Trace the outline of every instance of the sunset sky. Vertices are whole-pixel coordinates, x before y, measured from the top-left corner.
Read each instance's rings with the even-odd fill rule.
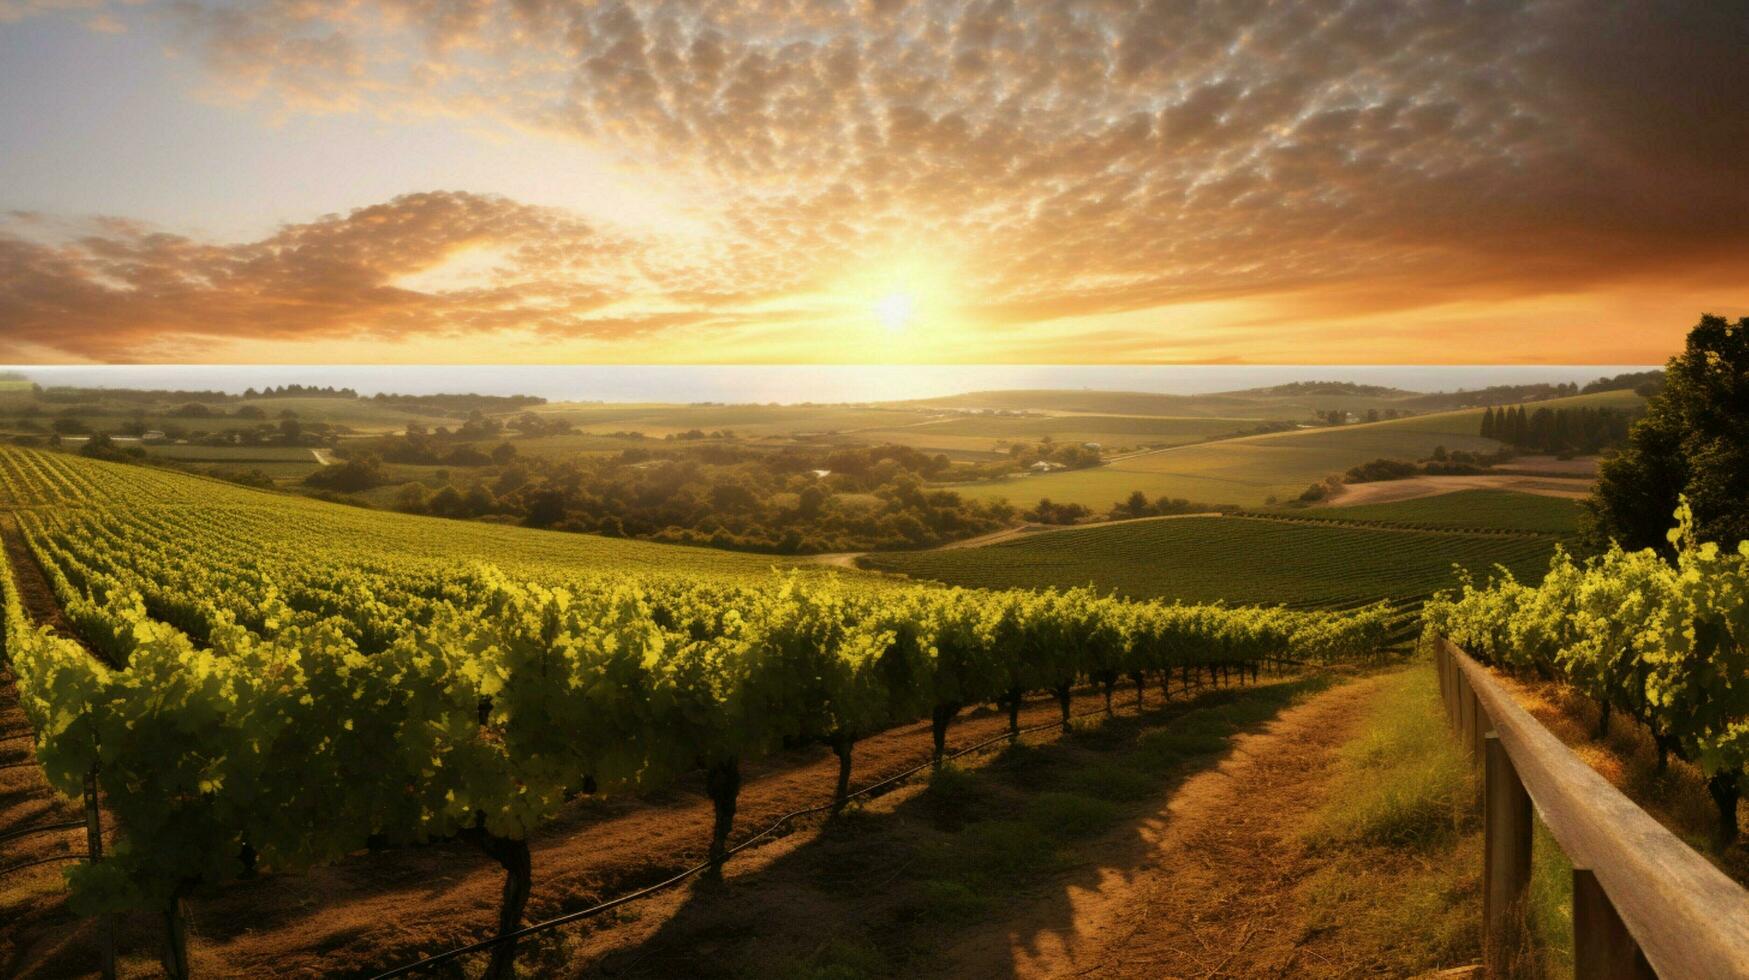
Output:
[[[1648,2],[1042,0],[1038,2],[429,0],[0,0],[0,362],[335,362],[1646,363],[1663,361],[1702,312],[1749,314],[1749,8],[1735,0]]]

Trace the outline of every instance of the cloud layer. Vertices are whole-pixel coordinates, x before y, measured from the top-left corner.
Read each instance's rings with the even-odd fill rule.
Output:
[[[1749,280],[1748,17],[1719,2],[1460,2],[1456,0],[1188,0],[616,2],[549,0],[268,0],[210,5],[182,0],[161,13],[230,99],[268,111],[486,119],[572,135],[685,192],[705,232],[676,238],[651,229],[594,227],[573,216],[470,193],[424,193],[286,228],[263,241],[214,245],[120,224],[57,237],[18,217],[0,228],[0,338],[100,360],[164,357],[213,338],[373,337],[391,341],[509,331],[639,345],[673,330],[707,341],[855,319],[862,281],[903,281],[910,263],[953,269],[930,313],[966,357],[1051,357],[1073,347],[1071,321],[1117,316],[1120,325],[1082,328],[1121,359],[1182,355],[1192,339],[1140,314],[1192,304],[1251,302],[1255,324],[1232,318],[1233,356],[1255,356],[1271,322],[1353,320],[1462,303],[1476,308],[1622,287],[1688,298]],[[494,257],[485,280],[446,288],[396,285],[472,249]],[[1651,352],[1699,311],[1681,308]],[[797,358],[835,360],[829,344],[796,353]]]

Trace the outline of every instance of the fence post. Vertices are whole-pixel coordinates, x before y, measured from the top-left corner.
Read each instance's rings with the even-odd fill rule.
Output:
[[[1602,980],[1655,980],[1656,976],[1595,876],[1589,869],[1574,868],[1573,874],[1574,977]]]
[[[94,864],[102,860],[103,848],[101,821],[97,792],[97,768],[95,764],[84,777],[84,812],[87,834],[89,861]],[[114,980],[116,973],[114,918],[112,913],[103,913],[98,918],[98,943],[101,966],[101,974],[104,980]]]
[[[1485,734],[1484,795],[1484,836],[1485,858],[1484,889],[1484,961],[1488,977],[1513,976],[1515,959],[1525,947],[1524,900],[1529,886],[1531,847],[1531,803],[1508,754],[1495,733]],[[1581,971],[1576,976],[1589,976]]]
[[[1448,645],[1444,649],[1446,660],[1447,673],[1446,696],[1446,708],[1450,725],[1455,733],[1461,728],[1461,713],[1459,705],[1459,680],[1461,669],[1454,654]]]
[[[1476,712],[1477,704],[1466,673],[1460,670],[1458,674],[1458,701],[1460,720],[1459,730],[1461,743],[1469,755],[1472,765],[1479,765],[1482,761],[1475,752],[1478,733]]]
[[[1446,725],[1452,724],[1452,655],[1445,652],[1445,641],[1435,641],[1432,645],[1432,662],[1439,670],[1439,706],[1444,708]]]
[[[1462,675],[1455,657],[1448,652],[1447,710],[1454,735],[1462,730],[1461,693]]]
[[[1472,687],[1470,695],[1471,708],[1474,718],[1472,733],[1473,741],[1471,748],[1472,757],[1480,764],[1486,758],[1486,738],[1492,734],[1493,728],[1491,720],[1481,704],[1480,699]]]

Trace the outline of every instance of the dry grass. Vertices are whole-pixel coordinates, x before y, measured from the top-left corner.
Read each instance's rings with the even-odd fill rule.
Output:
[[[1332,934],[1348,962],[1363,964],[1365,973],[1402,976],[1469,963],[1479,958],[1481,841],[1474,803],[1475,786],[1466,760],[1445,728],[1432,669],[1421,665],[1392,677],[1363,720],[1361,732],[1341,748],[1338,772],[1327,784],[1323,802],[1309,814],[1298,831],[1321,864],[1298,888],[1307,931]]]

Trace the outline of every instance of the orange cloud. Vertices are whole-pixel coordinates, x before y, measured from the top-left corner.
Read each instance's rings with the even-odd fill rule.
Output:
[[[920,349],[959,359],[1295,358],[1378,349],[1383,360],[1591,358],[1657,360],[1703,299],[1728,308],[1749,273],[1749,80],[1732,5],[1712,2],[1467,4],[1439,0],[1189,3],[715,0],[264,0],[210,5],[184,0],[173,7],[180,30],[230,96],[275,111],[481,116],[570,134],[688,192],[702,235],[596,228],[564,214],[468,194],[422,194],[288,228],[264,241],[221,246],[130,228],[54,243],[15,227],[0,243],[0,320],[5,339],[101,359],[183,356],[204,338],[376,337],[386,344],[504,332],[622,344],[627,360],[711,342],[780,359],[833,360],[868,341],[811,328],[859,321],[833,292],[884,256],[919,253],[954,265],[952,315]],[[395,282],[479,244],[504,250],[491,284],[408,290]],[[1471,325],[1497,348],[1414,332],[1416,319]],[[1619,298],[1652,298],[1660,333],[1645,333]],[[1189,331],[1167,327],[1176,309],[1222,308]],[[1294,339],[1332,324],[1350,332],[1335,346]],[[1604,331],[1608,344],[1574,348],[1573,335]],[[1515,324],[1508,335],[1484,329],[1490,317]]]

